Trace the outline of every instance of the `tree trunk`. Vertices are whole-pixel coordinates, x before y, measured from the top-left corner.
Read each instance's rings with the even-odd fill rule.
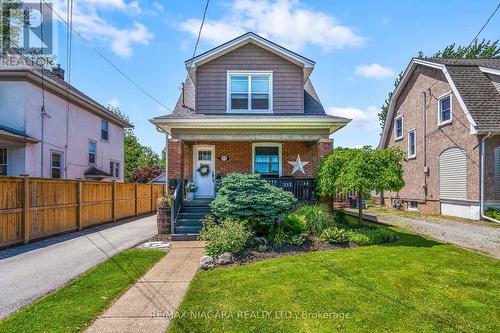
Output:
[[[362,197],[362,195],[360,191],[358,191],[358,224],[360,225],[362,224],[363,214]]]

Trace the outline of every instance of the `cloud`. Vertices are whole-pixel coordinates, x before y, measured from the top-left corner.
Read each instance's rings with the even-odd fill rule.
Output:
[[[131,27],[126,28],[118,27],[105,19],[99,14],[99,10],[118,10],[130,14],[136,14],[142,12],[137,1],[126,2],[122,0],[83,0],[74,3],[73,12],[73,25],[74,29],[92,41],[101,43],[109,46],[114,53],[122,57],[130,57],[133,53],[133,46],[137,44],[148,45],[151,40],[154,36],[144,24],[133,20]],[[62,0],[53,2],[54,8],[59,15],[64,18],[66,17],[66,2]]]
[[[379,123],[378,116],[379,108],[374,106],[370,106],[365,109],[361,109],[352,107],[331,107],[327,109],[327,114],[348,118],[353,120],[346,126],[349,128],[353,128],[365,130],[379,129]]]
[[[203,26],[202,38],[212,44],[220,44],[248,31],[252,31],[285,46],[295,50],[300,50],[309,45],[317,45],[327,52],[336,49],[352,46],[361,46],[366,39],[359,35],[351,28],[341,24],[336,18],[320,11],[313,10],[301,4],[299,0],[280,0],[276,1],[264,0],[234,0],[229,6],[229,12],[219,20],[207,20]],[[200,25],[200,19],[191,18],[180,23],[180,29],[189,33],[194,37],[197,36]]]
[[[120,104],[120,100],[115,97],[114,97],[107,103],[113,107],[118,108],[119,108]]]
[[[368,78],[383,79],[393,77],[395,76],[395,72],[389,67],[384,67],[378,64],[374,63],[373,64],[367,65],[360,65],[355,68],[355,74],[358,75]]]
[[[165,8],[164,7],[161,3],[157,2],[154,2],[152,5],[153,8],[160,12],[164,12]]]

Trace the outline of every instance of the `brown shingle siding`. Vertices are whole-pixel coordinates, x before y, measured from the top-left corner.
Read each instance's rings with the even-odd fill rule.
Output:
[[[198,113],[225,113],[227,108],[227,70],[266,70],[273,71],[273,109],[274,113],[293,113],[302,114],[304,109],[304,90],[303,71],[301,67],[290,62],[262,48],[252,44],[248,44],[202,65],[197,69],[196,104],[196,109]]]

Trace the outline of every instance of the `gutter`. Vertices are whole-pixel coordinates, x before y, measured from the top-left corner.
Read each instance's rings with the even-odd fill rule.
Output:
[[[484,213],[484,172],[485,166],[484,168],[485,162],[485,141],[489,138],[495,135],[495,134],[488,133],[487,135],[482,138],[481,143],[481,192],[480,209],[481,217],[485,219],[496,223],[500,223],[500,221],[487,216]]]

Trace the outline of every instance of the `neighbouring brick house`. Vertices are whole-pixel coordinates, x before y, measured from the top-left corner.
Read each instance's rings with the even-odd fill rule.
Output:
[[[479,220],[486,206],[500,206],[500,114],[500,59],[448,59],[426,58],[411,61],[393,95],[380,143],[380,148],[399,147],[408,154],[404,167],[405,175],[405,187],[397,193],[384,193],[384,203],[388,206],[394,204],[395,200],[402,201],[404,208],[434,214],[441,214]]]
[[[314,89],[309,77],[315,66],[314,62],[253,33],[248,33],[184,62],[188,73],[181,95],[172,113],[151,120],[156,127],[168,135],[168,179],[193,180],[198,187],[196,197],[214,197],[216,179],[233,172],[246,173],[260,173],[271,182],[289,189],[296,186],[295,194],[299,196],[314,195],[312,188],[319,161],[333,149],[333,142],[328,136],[348,123],[348,119],[327,115]],[[209,167],[209,173],[200,172],[200,165]],[[302,185],[307,186],[307,190],[299,189]]]

